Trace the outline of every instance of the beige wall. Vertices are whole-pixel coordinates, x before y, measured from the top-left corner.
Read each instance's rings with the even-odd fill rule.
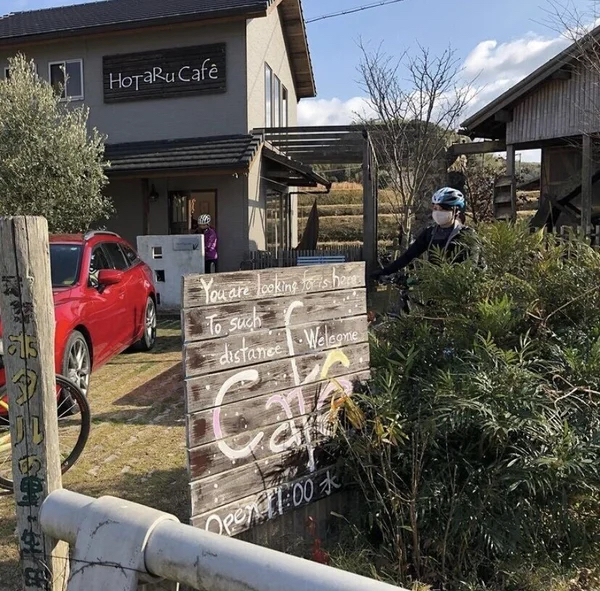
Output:
[[[248,95],[248,125],[249,129],[265,127],[265,61],[270,66],[288,90],[289,98],[289,126],[295,126],[297,122],[297,100],[290,63],[278,10],[272,10],[267,18],[254,19],[248,22],[247,33],[247,48],[248,62],[247,73]]]
[[[90,108],[90,123],[108,136],[108,142],[113,143],[237,134],[244,134],[248,132],[246,100],[247,94],[245,21],[230,23],[179,27],[170,31],[134,32],[106,37],[90,37],[27,47],[0,50],[0,76],[4,75],[8,57],[22,51],[31,59],[35,60],[40,76],[48,80],[48,64],[53,61],[71,59],[83,59],[85,104]],[[227,93],[219,94],[107,104],[103,100],[103,56],[140,52],[149,50],[192,46],[222,42],[227,44]],[[72,104],[81,104],[80,100]]]
[[[219,239],[219,271],[237,271],[244,255],[248,248],[248,210],[246,206],[247,192],[247,179],[243,174],[236,178],[230,174],[220,176],[189,176],[149,179],[159,195],[158,199],[150,203],[149,222],[151,235],[167,235],[169,228],[168,195],[170,191],[217,190],[217,212],[216,229]],[[143,234],[143,213],[141,180],[113,180],[105,192],[113,198],[117,214],[106,224],[108,229],[117,232],[135,245],[137,236]]]

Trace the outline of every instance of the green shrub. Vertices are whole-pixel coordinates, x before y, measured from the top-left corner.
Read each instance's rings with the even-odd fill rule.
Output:
[[[444,261],[417,263],[415,272],[418,282],[412,297],[417,307],[372,341],[372,379],[366,392],[354,398],[352,430],[339,429],[345,467],[364,495],[365,523],[371,523],[380,541],[378,551],[386,557],[386,572],[393,571],[398,582],[417,580],[445,589],[525,589],[521,573],[556,564],[563,571],[583,565],[598,548],[597,517],[600,494],[600,254],[578,240],[559,240],[541,233],[531,234],[527,226],[499,224],[479,228],[485,270],[469,261],[456,266]]]

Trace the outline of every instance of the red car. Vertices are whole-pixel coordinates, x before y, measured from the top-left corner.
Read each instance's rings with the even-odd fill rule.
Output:
[[[156,295],[152,272],[128,243],[116,234],[102,231],[91,231],[84,235],[58,235],[50,237],[51,274],[55,309],[56,330],[55,337],[55,372],[69,378],[87,395],[89,387],[90,374],[115,356],[133,345],[147,352],[154,347],[156,339]],[[0,362],[0,386],[5,384],[4,366]]]

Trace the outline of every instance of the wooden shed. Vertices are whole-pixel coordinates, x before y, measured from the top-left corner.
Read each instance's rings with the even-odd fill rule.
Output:
[[[453,155],[507,151],[507,175],[496,192],[499,217],[516,218],[516,193],[515,152],[519,150],[541,149],[542,159],[539,209],[533,221],[534,225],[552,228],[565,225],[580,225],[588,235],[593,224],[600,223],[600,162],[596,148],[600,134],[600,60],[596,68],[592,62],[592,55],[596,55],[600,31],[599,26],[585,38],[571,46],[466,120],[460,133],[475,141],[465,144],[456,144],[450,148]],[[591,48],[584,58],[584,47]]]

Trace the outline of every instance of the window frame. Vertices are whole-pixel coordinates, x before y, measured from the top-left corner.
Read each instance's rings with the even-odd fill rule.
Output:
[[[282,127],[281,123],[282,123],[281,117],[282,113],[282,109],[281,105],[282,101],[282,88],[283,86],[280,79],[277,75],[274,75],[274,79],[272,99],[272,103],[274,107],[273,111],[273,115],[272,126],[276,128]]]
[[[5,66],[3,69],[3,75],[4,75],[3,79],[5,80],[9,80],[10,78],[10,68],[9,66]]]
[[[80,101],[84,100],[85,93],[84,84],[84,66],[82,57],[71,59],[59,60],[48,62],[48,80],[51,86],[52,84],[52,66],[62,66],[64,70],[63,74],[65,82],[63,90],[64,96],[59,97],[61,101]],[[77,96],[68,96],[68,90],[67,69],[67,64],[71,64],[74,63],[78,63],[79,65],[81,82],[81,94]]]
[[[281,84],[281,100],[280,111],[281,109],[280,117],[281,127],[287,128],[289,125],[289,91],[285,85]]]
[[[273,96],[274,84],[274,71],[265,61],[265,127],[268,128],[273,126],[274,110]]]
[[[126,259],[129,264],[129,268],[133,268],[141,263],[141,259],[139,255],[135,249],[131,246],[125,244],[119,243],[119,245]],[[134,256],[135,254],[135,258],[132,262],[127,255],[127,254],[128,249]]]

